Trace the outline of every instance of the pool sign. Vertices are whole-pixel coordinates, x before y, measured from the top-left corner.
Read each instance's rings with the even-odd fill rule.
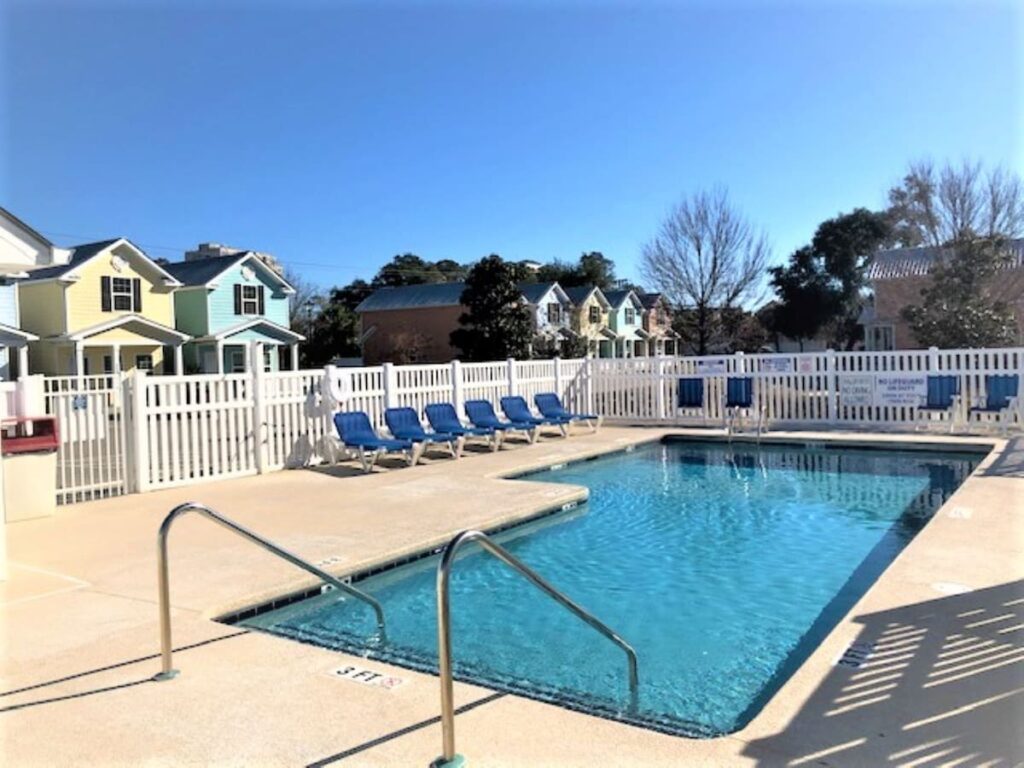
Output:
[[[879,374],[876,378],[875,397],[877,405],[886,406],[916,406],[921,404],[925,401],[927,394],[927,376],[923,374]]]
[[[793,360],[790,358],[774,359],[776,358],[768,358],[761,361],[761,372],[784,373],[788,373],[793,372]]]
[[[353,665],[345,665],[334,669],[329,672],[330,676],[344,679],[370,686],[378,687],[388,690],[392,690],[403,685],[406,681],[402,678],[377,672]]]
[[[697,360],[697,373],[705,375],[722,374],[726,373],[726,360]]]
[[[870,406],[874,404],[875,388],[875,375],[867,375],[848,375],[839,377],[839,385],[840,405],[845,406]]]

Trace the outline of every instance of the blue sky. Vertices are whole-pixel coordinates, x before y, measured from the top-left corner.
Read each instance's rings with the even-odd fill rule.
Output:
[[[2,64],[0,203],[63,244],[124,234],[157,256],[180,258],[182,250],[206,239],[270,251],[314,282],[328,286],[371,274],[395,253],[411,251],[430,259],[474,260],[493,251],[514,259],[575,258],[581,251],[600,250],[617,262],[623,275],[636,278],[638,252],[670,205],[687,193],[720,184],[773,241],[777,261],[810,237],[818,221],[858,205],[879,206],[909,159],[973,157],[1024,172],[1024,10],[1012,3],[710,3],[380,2],[376,3],[74,2],[8,0],[0,11]]]

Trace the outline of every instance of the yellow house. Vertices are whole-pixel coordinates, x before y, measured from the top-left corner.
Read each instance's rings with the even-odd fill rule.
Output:
[[[609,313],[611,306],[603,292],[596,286],[567,287],[565,291],[574,305],[572,317],[572,330],[587,341],[587,353],[596,356],[609,356],[601,353],[609,348],[609,343],[618,337],[609,327]]]
[[[22,328],[40,337],[29,344],[29,364],[32,372],[53,375],[97,375],[137,369],[153,372],[182,373],[182,344],[191,337],[175,329],[173,292],[181,283],[125,238],[75,246],[68,263],[33,271],[18,287]]]

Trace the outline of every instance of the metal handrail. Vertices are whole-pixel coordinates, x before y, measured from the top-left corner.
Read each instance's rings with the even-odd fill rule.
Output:
[[[557,589],[481,531],[467,529],[454,537],[446,547],[438,566],[437,579],[439,666],[441,689],[441,710],[443,745],[442,756],[435,761],[434,766],[453,766],[462,764],[455,751],[453,679],[452,675],[449,598],[449,574],[457,552],[464,544],[475,541],[486,551],[527,578],[531,583],[603,635],[626,653],[628,662],[631,709],[636,710],[638,694],[637,656],[634,649],[614,631]]]
[[[181,515],[194,511],[290,563],[306,571],[339,590],[369,605],[375,612],[379,632],[384,636],[385,626],[383,609],[379,602],[371,596],[331,575],[204,505],[194,502],[186,502],[172,509],[162,522],[158,534],[158,577],[162,670],[154,679],[163,680],[174,678],[178,672],[172,668],[172,647],[167,539],[171,525]]]

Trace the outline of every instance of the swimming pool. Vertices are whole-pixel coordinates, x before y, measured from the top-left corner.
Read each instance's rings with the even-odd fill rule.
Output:
[[[456,678],[677,734],[708,737],[741,729],[812,651],[977,464],[980,454],[769,445],[670,441],[530,475],[523,479],[583,485],[591,489],[588,503],[503,532],[496,540],[633,644],[639,659],[640,686],[637,707],[631,708],[622,651],[526,583],[522,577],[472,546],[454,567],[451,580],[452,637]],[[240,622],[290,638],[437,673],[435,555],[365,578],[359,584],[383,603],[387,621],[387,639],[376,638],[373,617],[361,604],[329,592]]]

